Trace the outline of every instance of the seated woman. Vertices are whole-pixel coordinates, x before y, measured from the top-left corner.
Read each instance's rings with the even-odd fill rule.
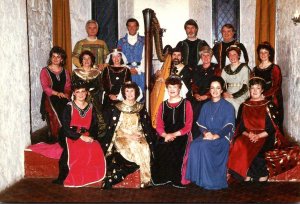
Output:
[[[233,134],[235,122],[235,116],[234,107],[227,101],[222,98],[221,95],[224,89],[224,80],[220,77],[216,77],[211,78],[210,88],[211,100],[204,104],[201,110],[197,123],[200,128],[201,135],[191,143],[190,151],[188,161],[186,178],[203,188],[216,190],[226,188],[228,187],[227,180],[227,163],[231,138]]]
[[[116,49],[114,49],[107,57],[107,61],[109,65],[109,66],[105,68],[102,74],[102,80],[105,93],[104,92],[103,107],[104,113],[106,121],[107,122],[108,121],[110,116],[111,116],[111,110],[114,105],[115,104],[120,101],[118,98],[122,85],[126,82],[132,80],[131,75],[130,69],[126,66],[127,61],[125,55],[121,52]]]
[[[236,115],[237,116],[240,104],[244,102],[248,97],[248,85],[250,73],[250,69],[246,63],[242,63],[240,62],[241,50],[237,45],[231,45],[226,51],[227,56],[230,60],[230,64],[224,67],[221,74],[222,78],[225,80],[226,86],[227,91],[223,93],[223,97],[233,105],[235,109]]]
[[[88,94],[88,89],[85,83],[80,82],[72,85],[72,88],[74,97],[73,101],[68,103],[63,113],[62,128],[60,132],[59,141],[63,149],[59,162],[59,175],[57,179],[53,181],[53,183],[62,184],[67,187],[79,187],[100,182],[105,177],[106,164],[104,155],[100,145],[97,141],[92,138],[97,137],[98,126],[96,111],[92,104],[87,102],[86,98]]]
[[[136,101],[140,93],[139,89],[136,83],[132,82],[127,82],[121,87],[121,92],[124,100],[115,105],[112,110],[112,117],[108,124],[108,129],[106,134],[102,139],[102,144],[107,162],[107,171],[105,181],[103,184],[103,188],[109,189],[114,185],[122,181],[128,175],[140,169],[141,188],[149,187],[151,180],[150,164],[152,159],[151,147],[152,143],[152,131],[149,117],[144,104]]]
[[[74,70],[72,74],[72,83],[76,83],[80,81],[84,81],[86,82],[89,89],[89,93],[88,100],[89,101],[93,104],[94,109],[96,110],[98,122],[98,136],[100,137],[104,135],[106,126],[104,122],[103,116],[102,101],[103,88],[101,80],[101,75],[100,71],[96,68],[92,68],[95,62],[95,57],[91,51],[85,50],[80,54],[79,59],[79,60],[81,67]]]
[[[230,153],[228,164],[229,171],[235,178],[247,181],[253,180],[256,181],[267,181],[268,177],[268,172],[264,156],[265,152],[273,148],[275,140],[275,133],[276,129],[274,125],[277,118],[274,104],[267,100],[262,95],[264,91],[265,83],[264,79],[257,77],[252,77],[249,83],[250,87],[250,99],[244,102],[240,109],[239,123],[237,127],[233,144]]]
[[[49,53],[48,66],[43,68],[40,73],[40,80],[42,87],[43,91],[40,110],[43,120],[46,120],[51,134],[48,139],[51,141],[57,141],[59,130],[61,126],[63,110],[68,102],[70,97],[71,88],[71,84],[70,77],[68,71],[63,68],[66,63],[67,56],[65,51],[60,47],[54,46]]]
[[[159,140],[154,149],[154,160],[152,181],[154,185],[163,185],[171,182],[173,186],[179,188],[184,188],[184,186],[190,182],[185,179],[186,165],[189,145],[192,140],[191,130],[193,119],[193,111],[190,102],[180,96],[180,92],[182,84],[181,77],[172,74],[171,76],[167,78],[165,83],[168,91],[169,99],[162,102],[158,110],[157,119],[156,130],[159,136]]]

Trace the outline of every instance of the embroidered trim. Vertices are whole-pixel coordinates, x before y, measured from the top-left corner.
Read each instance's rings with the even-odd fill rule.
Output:
[[[81,118],[84,118],[85,117],[87,113],[90,109],[92,106],[92,105],[90,102],[84,109],[80,109],[73,100],[72,102],[72,106],[78,111]]]

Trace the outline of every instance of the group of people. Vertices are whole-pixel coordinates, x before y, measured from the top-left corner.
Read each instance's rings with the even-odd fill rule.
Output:
[[[276,136],[282,131],[283,111],[281,85],[281,74],[279,66],[274,64],[274,50],[268,42],[261,43],[257,48],[260,63],[251,71],[248,65],[248,56],[246,48],[234,39],[235,29],[231,24],[225,24],[222,28],[223,41],[215,44],[212,50],[205,41],[197,38],[198,26],[194,20],[190,19],[183,25],[188,37],[177,44],[170,54],[171,60],[170,66],[154,74],[157,82],[164,83],[166,90],[163,97],[154,101],[159,104],[157,111],[150,117],[143,103],[143,94],[145,86],[144,65],[144,37],[138,34],[139,22],[131,17],[126,24],[128,33],[118,41],[118,48],[109,53],[105,42],[97,39],[98,23],[92,19],[86,23],[87,38],[78,42],[73,50],[72,61],[77,68],[73,70],[71,76],[64,68],[67,56],[64,50],[56,45],[51,49],[47,66],[42,69],[40,77],[43,90],[41,109],[42,117],[47,121],[52,137],[56,139],[62,148],[59,164],[60,173],[54,183],[77,187],[102,182],[102,187],[108,189],[121,182],[128,175],[138,170],[140,174],[140,187],[145,187],[170,184],[178,188],[184,188],[191,182],[206,189],[220,189],[227,188],[229,174],[238,180],[263,182],[268,180],[268,171],[263,154],[284,138]]]

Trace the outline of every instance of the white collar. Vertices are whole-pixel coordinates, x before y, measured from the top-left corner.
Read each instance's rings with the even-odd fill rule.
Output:
[[[130,35],[127,31],[127,36],[128,42],[129,44],[134,45],[137,41],[138,36],[138,32],[134,35]]]
[[[89,37],[85,38],[89,41],[97,41],[97,37],[94,39],[93,39]]]

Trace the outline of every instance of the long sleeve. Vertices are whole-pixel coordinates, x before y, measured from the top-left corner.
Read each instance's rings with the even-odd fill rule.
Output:
[[[96,111],[96,110],[93,106],[92,115],[92,119],[91,124],[89,130],[90,136],[94,138],[97,138],[98,136],[98,121]]]
[[[160,137],[163,133],[165,133],[165,127],[164,122],[162,118],[162,112],[163,102],[162,102],[159,107],[156,118],[156,130]]]
[[[64,110],[62,120],[62,129],[65,137],[67,137],[71,139],[76,140],[81,136],[81,134],[76,132],[76,131],[71,129],[70,127],[71,119],[71,105],[67,105]]]
[[[222,110],[224,113],[223,115],[224,119],[223,123],[224,125],[221,130],[217,133],[221,138],[226,136],[230,136],[229,140],[230,139],[233,137],[233,130],[235,126],[235,111],[234,107],[230,104],[227,104],[226,106],[222,108]]]
[[[127,67],[125,77],[125,82],[130,81],[132,81],[131,73]]]
[[[276,92],[280,89],[281,89],[282,79],[281,71],[279,67],[280,66],[274,65],[272,72],[272,87],[268,90],[263,93],[265,97],[266,96],[267,97],[275,95]]]
[[[207,128],[206,120],[207,110],[207,104],[209,103],[205,103],[201,109],[200,113],[197,120],[197,124],[199,127],[199,129],[202,135],[205,131],[210,131]]]
[[[46,69],[48,68],[43,68],[40,73],[40,80],[43,91],[45,92],[47,96],[51,96],[53,91],[53,89],[51,87],[51,81],[48,74]]]
[[[64,88],[64,93],[67,94],[68,98],[70,98],[71,94],[71,78],[69,72],[66,70],[64,70],[66,75],[66,82]]]
[[[193,121],[193,112],[191,104],[189,101],[186,101],[186,114],[185,119],[186,117],[185,126],[183,128],[179,130],[182,136],[183,135],[184,135],[190,132],[192,127]]]

